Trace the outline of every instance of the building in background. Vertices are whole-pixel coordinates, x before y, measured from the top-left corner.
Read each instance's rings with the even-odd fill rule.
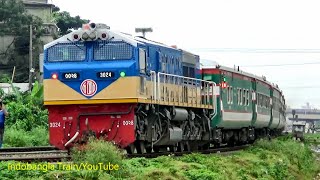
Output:
[[[40,52],[35,53],[34,51],[33,58],[33,65],[37,65],[36,72],[38,71],[39,53],[43,53],[43,45],[53,41],[56,36],[57,38],[58,28],[53,20],[53,11],[54,5],[48,2],[48,0],[22,0],[25,6],[25,8],[28,14],[36,16],[42,19],[43,23],[44,33],[40,39],[41,43],[37,46]],[[12,72],[14,66],[17,65],[16,71],[15,82],[17,76],[17,79],[24,79],[23,82],[26,82],[28,78],[25,74],[26,73],[26,67],[22,67],[21,65],[27,65],[29,61],[28,55],[16,55],[14,59],[9,59],[9,57],[4,55],[0,56],[1,61],[0,64],[0,74],[8,74],[11,76]],[[0,52],[5,52],[12,43],[15,37],[9,34],[0,37]],[[39,79],[40,75],[37,72],[37,79]],[[19,75],[26,78],[18,78]],[[29,38],[29,33],[28,36]]]

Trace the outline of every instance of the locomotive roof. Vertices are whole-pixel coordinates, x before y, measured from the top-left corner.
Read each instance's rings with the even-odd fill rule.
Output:
[[[278,91],[282,94],[282,92],[277,85],[266,80],[266,77],[262,76],[262,77],[249,73],[239,70],[227,67],[226,66],[216,65],[216,67],[210,68],[205,68],[205,67],[202,69],[218,69],[226,71],[235,73],[249,77],[257,79],[260,81],[265,83],[269,85]]]
[[[177,50],[177,49],[172,47],[159,42],[153,41],[139,36],[135,36],[135,37],[132,36],[134,39],[140,42],[147,43],[159,46],[163,46],[170,49],[174,49]]]
[[[162,46],[171,49],[180,50],[173,47],[157,42],[145,38],[139,37],[140,36],[135,37],[129,34],[104,28],[105,29],[100,29],[98,30],[102,30],[108,33],[108,34],[112,40],[122,40],[130,44],[135,47],[137,47],[138,44],[142,44],[147,43],[159,46]],[[78,30],[74,30],[68,34],[61,37],[45,45],[44,44],[44,49],[46,49],[59,43],[69,43],[78,42],[76,41],[71,41],[73,34],[77,33],[80,34],[83,32],[84,32],[80,27]]]

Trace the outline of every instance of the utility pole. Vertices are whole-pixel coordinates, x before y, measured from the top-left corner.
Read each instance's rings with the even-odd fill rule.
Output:
[[[33,47],[32,43],[34,42],[32,42],[33,34],[32,25],[30,25],[30,33],[29,48],[29,91],[31,91],[32,83],[32,74],[33,70],[32,65],[33,67],[32,62],[32,56],[33,58],[32,51]]]
[[[153,32],[153,29],[151,28],[135,28],[135,32],[138,32],[136,33],[141,32],[142,32],[144,39],[145,37],[146,32]]]

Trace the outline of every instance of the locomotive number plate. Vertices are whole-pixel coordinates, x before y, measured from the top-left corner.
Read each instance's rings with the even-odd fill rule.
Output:
[[[123,121],[123,125],[126,126],[130,125],[134,125],[134,124],[133,120],[129,120],[127,121]]]
[[[98,72],[97,75],[98,78],[113,78],[115,73],[110,71],[104,71],[102,72]]]
[[[63,78],[66,79],[79,79],[80,75],[79,73],[75,72],[72,72],[68,73],[63,73]]]
[[[52,122],[54,123],[50,123],[50,128],[56,128],[61,126],[60,123],[61,122]]]

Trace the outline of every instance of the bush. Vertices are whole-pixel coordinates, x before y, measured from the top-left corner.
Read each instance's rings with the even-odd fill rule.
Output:
[[[5,129],[4,140],[4,146],[7,147],[17,147],[36,146],[45,146],[49,145],[48,138],[49,140],[48,135],[49,136],[46,128],[42,127],[38,127],[34,128],[30,131],[26,131],[22,129],[17,128],[14,126]]]
[[[118,170],[109,170],[103,171],[101,174],[101,171],[88,171],[86,174],[91,176],[98,177],[106,173],[110,174],[116,177],[122,177],[126,175],[126,168],[124,163],[123,162],[124,157],[124,153],[116,147],[113,143],[102,140],[92,139],[90,139],[89,143],[84,147],[79,146],[72,149],[72,158],[74,163],[78,163],[79,164],[85,162],[92,165],[99,165],[97,164],[101,163],[104,165],[110,165],[108,164],[116,165],[118,166]]]

